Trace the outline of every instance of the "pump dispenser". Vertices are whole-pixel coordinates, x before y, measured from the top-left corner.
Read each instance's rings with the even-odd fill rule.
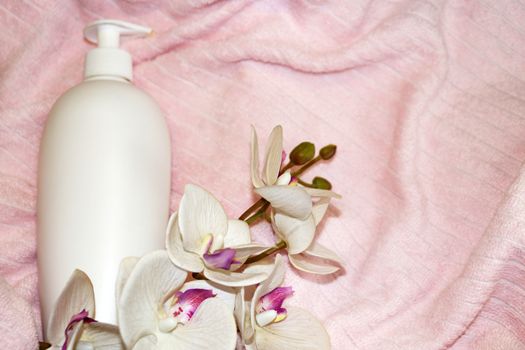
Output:
[[[152,33],[151,29],[146,27],[121,21],[113,20],[101,20],[92,23],[85,28],[84,32],[84,36],[89,42],[97,44],[98,42],[98,47],[89,51],[86,57],[85,63],[84,76],[87,79],[98,76],[117,76],[132,81],[132,58],[128,52],[119,48],[120,36],[124,35],[129,36],[144,36]]]
[[[171,156],[169,132],[161,110],[152,98],[132,84],[132,60],[130,54],[119,47],[120,36],[147,36],[152,29],[122,21],[101,20],[89,24],[84,31],[85,39],[99,46],[88,52],[85,60],[84,81],[72,88],[57,100],[48,117],[41,142],[39,166],[37,214],[39,283],[44,331],[55,302],[74,269],[81,269],[89,275],[94,285],[96,305],[96,319],[103,322],[116,323],[115,282],[120,261],[126,256],[138,256],[163,247],[169,211]]]

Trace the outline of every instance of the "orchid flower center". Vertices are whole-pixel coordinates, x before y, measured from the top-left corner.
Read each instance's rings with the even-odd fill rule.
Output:
[[[235,260],[236,250],[232,248],[223,248],[223,240],[222,236],[218,236],[214,238],[213,234],[209,234],[204,238],[201,248],[202,256],[205,261],[207,265],[213,268],[218,269],[230,270],[232,264],[238,264],[239,262]]]
[[[189,289],[183,292],[179,291],[169,300],[165,306],[167,317],[159,321],[159,329],[163,332],[170,332],[177,327],[179,323],[185,324],[190,321],[200,304],[205,300],[216,296],[212,290],[206,289],[195,288],[193,289]]]
[[[282,307],[284,301],[294,293],[292,287],[277,287],[270,292],[262,296],[259,300],[256,306],[256,320],[259,326],[263,327],[272,323],[282,322],[287,317],[287,310]]]
[[[73,315],[68,324],[64,332],[65,338],[64,344],[62,346],[61,350],[66,350],[69,342],[69,338],[76,324],[83,321],[85,323],[90,323],[95,322],[97,321],[89,317],[88,316],[88,311],[84,309],[82,311],[77,314]]]

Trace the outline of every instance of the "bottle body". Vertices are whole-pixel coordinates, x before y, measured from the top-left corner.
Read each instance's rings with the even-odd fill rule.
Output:
[[[48,318],[61,291],[74,269],[81,269],[89,275],[94,285],[97,320],[116,324],[115,284],[119,263],[125,256],[139,256],[164,246],[165,229],[169,213],[171,157],[169,133],[160,109],[150,97],[126,81],[99,78],[83,82],[70,90],[57,101],[50,113],[41,142],[39,166],[38,195],[38,255],[40,296],[44,331],[47,325]]]

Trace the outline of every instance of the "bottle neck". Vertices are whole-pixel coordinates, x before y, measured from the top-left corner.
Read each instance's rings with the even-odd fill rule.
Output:
[[[110,75],[97,75],[95,76],[91,76],[84,79],[84,81],[106,80],[116,81],[130,84],[130,81],[123,77]]]
[[[115,48],[104,48],[98,47],[91,50],[87,53],[84,63],[84,77],[87,78],[104,76],[121,77],[130,81],[132,80],[133,76],[132,58],[129,53],[121,49]]]

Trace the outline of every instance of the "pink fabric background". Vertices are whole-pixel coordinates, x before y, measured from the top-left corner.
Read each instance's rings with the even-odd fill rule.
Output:
[[[81,37],[83,25],[97,18],[118,18],[153,26],[157,33],[153,38],[128,40],[125,45],[136,58],[135,83],[155,97],[166,112],[172,135],[173,151],[172,208],[176,208],[185,182],[201,184],[221,198],[231,216],[238,216],[251,202],[248,164],[250,123],[256,126],[264,140],[274,124],[283,124],[288,149],[302,140],[339,144],[339,153],[332,163],[317,167],[308,176],[325,174],[345,198],[335,203],[318,239],[336,251],[346,262],[345,271],[333,277],[316,277],[289,270],[287,280],[297,291],[290,303],[307,308],[325,322],[335,349],[525,349],[525,169],[525,3],[518,1],[371,1],[131,1],[9,0],[0,2],[0,289],[0,341],[5,349],[32,349],[39,334],[35,233],[36,170],[39,141],[47,113],[55,100],[67,89],[81,80],[83,56],[90,46]],[[268,239],[261,225],[253,229],[254,238]]]

